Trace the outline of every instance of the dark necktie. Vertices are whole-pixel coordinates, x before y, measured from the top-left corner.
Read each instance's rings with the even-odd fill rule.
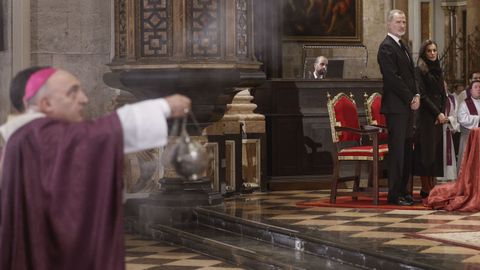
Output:
[[[408,51],[406,47],[400,38],[399,42],[400,46],[407,56],[410,61],[410,56]]]

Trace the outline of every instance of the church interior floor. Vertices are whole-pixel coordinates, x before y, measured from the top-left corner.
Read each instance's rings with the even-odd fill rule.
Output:
[[[208,207],[208,209],[237,217],[297,231],[304,235],[320,238],[348,248],[370,252],[411,262],[418,262],[432,269],[480,269],[480,213],[470,213],[424,210],[335,208],[331,207],[300,207],[296,204],[303,201],[315,200],[329,196],[329,191],[280,191],[265,193],[255,193],[227,198],[223,206]],[[156,242],[140,240],[127,234],[127,269],[241,269],[226,263],[173,246]]]
[[[244,269],[230,264],[184,248],[164,242],[148,240],[144,237],[133,235],[125,235],[126,259],[126,270],[211,270],[241,270]]]

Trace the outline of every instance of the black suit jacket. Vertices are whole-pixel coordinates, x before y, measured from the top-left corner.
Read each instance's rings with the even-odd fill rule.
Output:
[[[381,112],[384,114],[407,114],[411,112],[410,104],[414,96],[419,93],[415,77],[414,66],[411,53],[408,51],[409,58],[405,52],[394,39],[387,35],[383,42],[380,45],[377,58],[383,78],[383,90]]]

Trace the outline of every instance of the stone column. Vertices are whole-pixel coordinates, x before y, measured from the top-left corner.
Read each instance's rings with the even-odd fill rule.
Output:
[[[0,4],[2,7],[3,13],[2,11],[3,27],[0,31],[2,31],[4,36],[4,44],[3,50],[0,54],[0,120],[2,123],[7,120],[7,116],[10,112],[10,108],[9,89],[10,81],[12,77],[12,49],[10,41],[12,32],[11,31],[12,26],[11,23],[12,19],[12,15],[11,10],[12,0],[2,1]]]
[[[480,0],[468,0],[467,3],[467,33],[469,34],[474,32],[476,28],[480,28],[480,22],[479,18],[480,14],[480,10],[479,5],[480,7]]]
[[[454,21],[453,21],[456,8],[455,6],[443,5],[442,8],[444,12],[445,17],[444,18],[445,47],[446,51],[444,52],[446,56],[444,60],[444,65],[445,79],[449,82],[453,81],[455,77],[455,71],[456,67],[455,54],[456,54],[455,47],[455,38],[453,29]]]
[[[480,0],[467,0],[467,24],[466,28],[467,46],[467,68],[468,66],[467,74],[480,70],[480,63],[478,60],[480,56],[480,23],[479,19],[480,13],[479,4],[480,6]]]
[[[444,22],[445,52],[439,52],[445,54],[444,63],[444,68],[447,82],[453,87],[453,84],[460,83],[464,84],[466,69],[465,65],[466,57],[466,45],[465,38],[466,29],[463,29],[462,18],[462,11],[465,10],[466,2],[450,2],[446,1],[441,4],[444,14]]]
[[[12,44],[13,70],[13,74],[31,65],[31,61],[30,56],[31,50],[30,46],[31,40],[31,30],[30,23],[31,19],[30,12],[31,10],[30,1],[24,0],[12,0],[12,9],[14,16],[12,16]]]

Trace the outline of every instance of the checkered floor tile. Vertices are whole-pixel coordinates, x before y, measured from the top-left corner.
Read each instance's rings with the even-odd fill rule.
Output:
[[[445,269],[480,269],[480,243],[476,249],[471,246],[462,246],[461,242],[456,243],[448,242],[433,238],[425,239],[416,236],[420,234],[427,234],[431,236],[439,233],[468,232],[480,231],[480,213],[468,213],[422,210],[359,209],[351,208],[317,207],[297,207],[296,204],[302,201],[315,200],[329,196],[329,190],[320,191],[288,191],[264,193],[257,193],[235,197],[226,201],[226,213],[244,218],[257,220],[274,225],[293,229],[337,242],[360,248],[368,248],[375,252],[387,253],[390,255],[412,260],[416,260]],[[475,242],[469,239],[468,244]]]
[[[323,207],[299,207],[295,204],[303,201],[316,200],[329,196],[329,190],[320,191],[288,191],[250,194],[233,197],[225,200],[225,206],[216,210],[230,215],[262,222],[299,231],[303,233],[359,249],[367,249],[371,251],[398,257],[403,260],[418,261],[439,269],[480,269],[480,248],[474,248],[478,241],[472,241],[469,235],[462,235],[469,245],[454,243],[435,238],[436,234],[473,232],[476,237],[480,228],[480,213],[468,213],[422,210],[408,210],[366,209]],[[126,261],[128,270],[155,269],[241,269],[242,268],[169,244],[143,240],[134,236],[126,235]],[[416,237],[419,235],[434,236],[431,238]],[[456,237],[458,241],[463,237]]]
[[[171,245],[167,243],[148,240],[144,240],[143,238],[131,235],[125,235],[126,244],[126,269],[129,270],[210,270],[241,270],[242,268],[202,255],[180,247]]]

